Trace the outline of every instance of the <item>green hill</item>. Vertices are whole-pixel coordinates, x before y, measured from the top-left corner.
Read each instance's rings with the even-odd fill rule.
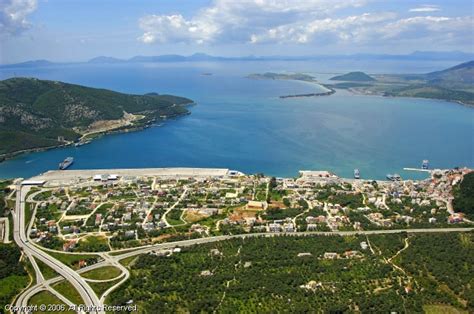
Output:
[[[62,82],[41,80],[30,78],[13,78],[0,81],[0,155],[13,153],[21,150],[59,145],[64,143],[58,141],[58,137],[63,137],[65,141],[75,141],[81,136],[81,131],[100,121],[118,120],[124,118],[125,113],[140,115],[141,119],[133,122],[126,127],[136,127],[159,119],[164,116],[171,117],[189,113],[183,105],[191,103],[191,99],[169,95],[160,95],[156,94],[140,95],[125,94],[103,89],[91,88]]]
[[[309,82],[315,81],[314,77],[313,76],[301,73],[295,73],[291,74],[279,73],[267,72],[263,74],[251,74],[247,77],[253,79],[262,79],[283,80],[292,80],[311,81]]]
[[[375,79],[363,72],[349,72],[349,73],[333,77],[329,80],[341,81],[345,81],[362,82],[368,82],[375,81]]]
[[[433,72],[426,74],[426,78],[430,84],[442,85],[447,86],[457,86],[470,85],[474,84],[474,61],[469,61],[444,70],[440,71]]]

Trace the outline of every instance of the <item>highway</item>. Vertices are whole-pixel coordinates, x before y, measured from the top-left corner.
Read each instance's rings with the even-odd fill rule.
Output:
[[[71,283],[78,292],[83,300],[86,306],[97,309],[96,311],[91,311],[91,313],[104,313],[101,309],[101,303],[100,301],[92,289],[82,277],[73,270],[29,242],[25,232],[25,198],[29,190],[29,187],[22,187],[21,185],[17,185],[17,189],[16,206],[14,214],[14,240],[16,243],[30,259],[34,263],[33,257],[41,261],[50,267]],[[31,289],[28,289],[23,293],[31,296]],[[17,305],[22,299],[26,299],[23,295],[18,298]],[[34,271],[38,272],[37,266]]]

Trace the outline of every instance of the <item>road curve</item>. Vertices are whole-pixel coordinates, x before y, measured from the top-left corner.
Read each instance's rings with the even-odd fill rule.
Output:
[[[55,259],[37,247],[31,244],[26,237],[25,228],[25,198],[29,190],[29,187],[23,187],[19,184],[17,188],[16,205],[15,212],[13,216],[14,220],[14,239],[17,245],[24,251],[27,256],[32,256],[46,264],[70,282],[78,292],[83,300],[85,305],[92,310],[87,312],[103,314],[102,304],[92,289],[81,276],[61,262]],[[29,294],[31,290],[29,289],[23,293]],[[23,295],[18,298],[22,299]]]

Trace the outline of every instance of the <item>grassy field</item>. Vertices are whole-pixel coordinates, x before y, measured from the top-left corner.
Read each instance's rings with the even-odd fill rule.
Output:
[[[90,279],[99,280],[105,280],[112,279],[117,277],[121,274],[121,270],[119,268],[112,266],[104,266],[106,267],[97,268],[81,274],[82,277]]]
[[[39,307],[41,305],[64,305],[67,310],[68,306],[64,303],[57,297],[55,295],[48,291],[41,291],[32,297],[29,301],[29,305],[35,305]],[[38,313],[50,313],[53,311],[43,311],[39,310],[34,312],[35,314]],[[54,311],[57,313],[76,313],[73,311]]]
[[[60,293],[70,301],[75,304],[83,304],[83,301],[80,295],[76,289],[67,281],[64,280],[60,282],[54,285],[53,284],[53,289]]]
[[[52,269],[41,261],[37,259],[35,259],[35,260],[39,267],[43,276],[46,280],[59,276],[59,274]]]
[[[79,269],[79,264],[78,266],[79,261],[83,260],[87,262],[89,266],[90,265],[96,262],[99,258],[99,257],[100,256],[96,255],[68,254],[58,253],[54,252],[47,252],[48,254],[57,259],[68,266],[76,270]]]
[[[118,279],[113,281],[107,282],[91,282],[89,283],[91,287],[94,291],[99,297],[111,287],[120,281],[122,279]]]
[[[87,236],[79,241],[77,249],[78,252],[98,252],[109,251],[110,249],[107,237],[103,236]]]

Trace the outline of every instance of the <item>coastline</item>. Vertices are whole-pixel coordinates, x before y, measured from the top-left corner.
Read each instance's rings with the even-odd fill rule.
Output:
[[[94,140],[98,139],[106,135],[116,134],[132,132],[137,132],[151,127],[157,123],[157,119],[152,119],[144,123],[140,123],[138,119],[137,124],[125,126],[119,126],[115,128],[102,131],[92,132],[85,135],[81,135],[77,142],[69,142],[51,146],[43,147],[39,147],[22,150],[4,154],[0,155],[0,163],[9,160],[14,159],[24,154],[41,152],[61,148],[73,146],[77,143],[89,143]],[[163,121],[175,119],[186,116],[191,114],[191,111],[183,114],[173,116],[169,116],[159,121]],[[181,106],[191,106],[196,104],[193,101],[192,103],[184,104]],[[82,141],[85,139],[87,142]]]
[[[466,107],[473,108],[474,110],[474,104],[465,103],[461,101],[437,98],[422,97],[408,96],[400,96],[402,95],[394,96],[384,95],[381,93],[368,93],[352,88],[348,88],[346,89],[339,89],[342,90],[346,90],[355,95],[366,96],[373,96],[387,98],[408,98],[425,100],[429,100],[442,101],[452,103]]]

